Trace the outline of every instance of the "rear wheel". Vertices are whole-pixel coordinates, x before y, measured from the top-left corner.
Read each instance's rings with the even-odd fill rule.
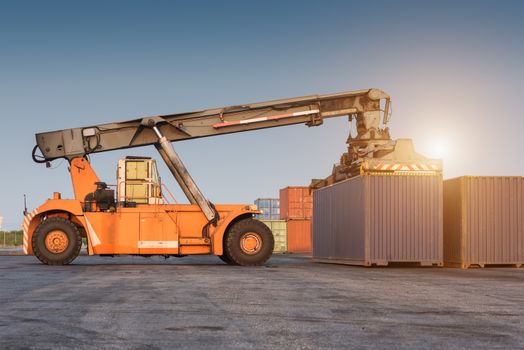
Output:
[[[244,266],[255,266],[262,265],[268,260],[272,253],[274,248],[274,239],[270,229],[263,223],[254,219],[244,219],[234,224],[230,229],[225,239],[224,249],[225,249],[224,255],[232,261],[232,263]]]
[[[61,218],[50,218],[39,224],[34,233],[32,239],[32,246],[34,254],[42,263],[50,265],[65,265],[71,263],[79,254],[82,244],[82,239],[79,230],[71,221]]]

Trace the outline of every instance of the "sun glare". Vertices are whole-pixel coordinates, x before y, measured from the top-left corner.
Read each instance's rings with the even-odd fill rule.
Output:
[[[432,145],[431,148],[431,157],[440,159],[445,158],[448,154],[448,145],[447,141],[443,140],[435,140]]]

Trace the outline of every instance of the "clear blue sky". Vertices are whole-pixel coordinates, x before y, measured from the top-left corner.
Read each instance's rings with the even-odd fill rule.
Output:
[[[32,163],[30,156],[35,133],[39,132],[128,119],[146,115],[170,113],[304,95],[376,87],[387,91],[393,98],[392,136],[413,138],[418,151],[429,156],[435,155],[435,145],[444,145],[445,176],[474,175],[524,175],[524,157],[522,153],[524,58],[524,5],[518,1],[187,1],[0,1],[0,159],[1,163],[0,210],[9,229],[18,228],[22,219],[22,196],[27,193],[29,208],[37,207],[56,190],[71,197],[72,191],[66,163],[55,162],[56,170]],[[296,126],[218,137],[174,144],[204,193],[214,202],[251,202],[258,197],[277,197],[279,188],[289,185],[307,185],[311,178],[326,177],[344,149],[348,131],[346,118],[338,118],[316,129]],[[153,147],[92,156],[93,165],[103,180],[113,184],[117,160],[127,154],[157,156]],[[168,171],[164,166],[159,169],[169,187],[177,188]],[[183,201],[181,192],[176,190],[177,197]]]

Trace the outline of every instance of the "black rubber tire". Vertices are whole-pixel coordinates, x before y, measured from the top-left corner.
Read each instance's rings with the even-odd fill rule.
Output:
[[[259,266],[264,264],[271,256],[274,248],[274,238],[272,233],[268,226],[257,220],[249,218],[239,221],[232,226],[227,233],[224,244],[224,254],[235,264],[243,266]],[[259,251],[254,254],[248,254],[243,251],[240,246],[240,242],[243,235],[250,232],[255,232],[260,236],[262,245]]]
[[[50,218],[39,224],[34,233],[32,239],[32,248],[35,255],[42,263],[49,265],[65,265],[69,264],[79,255],[82,245],[82,238],[79,229],[71,221],[61,218]],[[67,248],[61,253],[57,254],[50,251],[46,248],[45,241],[47,234],[54,230],[60,230],[66,233],[69,242]]]
[[[224,255],[217,256],[222,260],[222,261],[229,265],[236,265],[224,252]]]

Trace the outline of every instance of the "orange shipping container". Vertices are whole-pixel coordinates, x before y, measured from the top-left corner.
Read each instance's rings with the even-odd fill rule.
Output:
[[[295,186],[291,187],[287,187],[280,190],[280,218],[285,220],[290,219],[311,219],[313,210],[313,205],[312,196],[308,187],[302,187]]]
[[[288,248],[288,252],[295,253],[306,253],[312,251],[311,226],[311,220],[303,220],[292,219],[287,221],[287,231],[288,235],[287,240]]]

